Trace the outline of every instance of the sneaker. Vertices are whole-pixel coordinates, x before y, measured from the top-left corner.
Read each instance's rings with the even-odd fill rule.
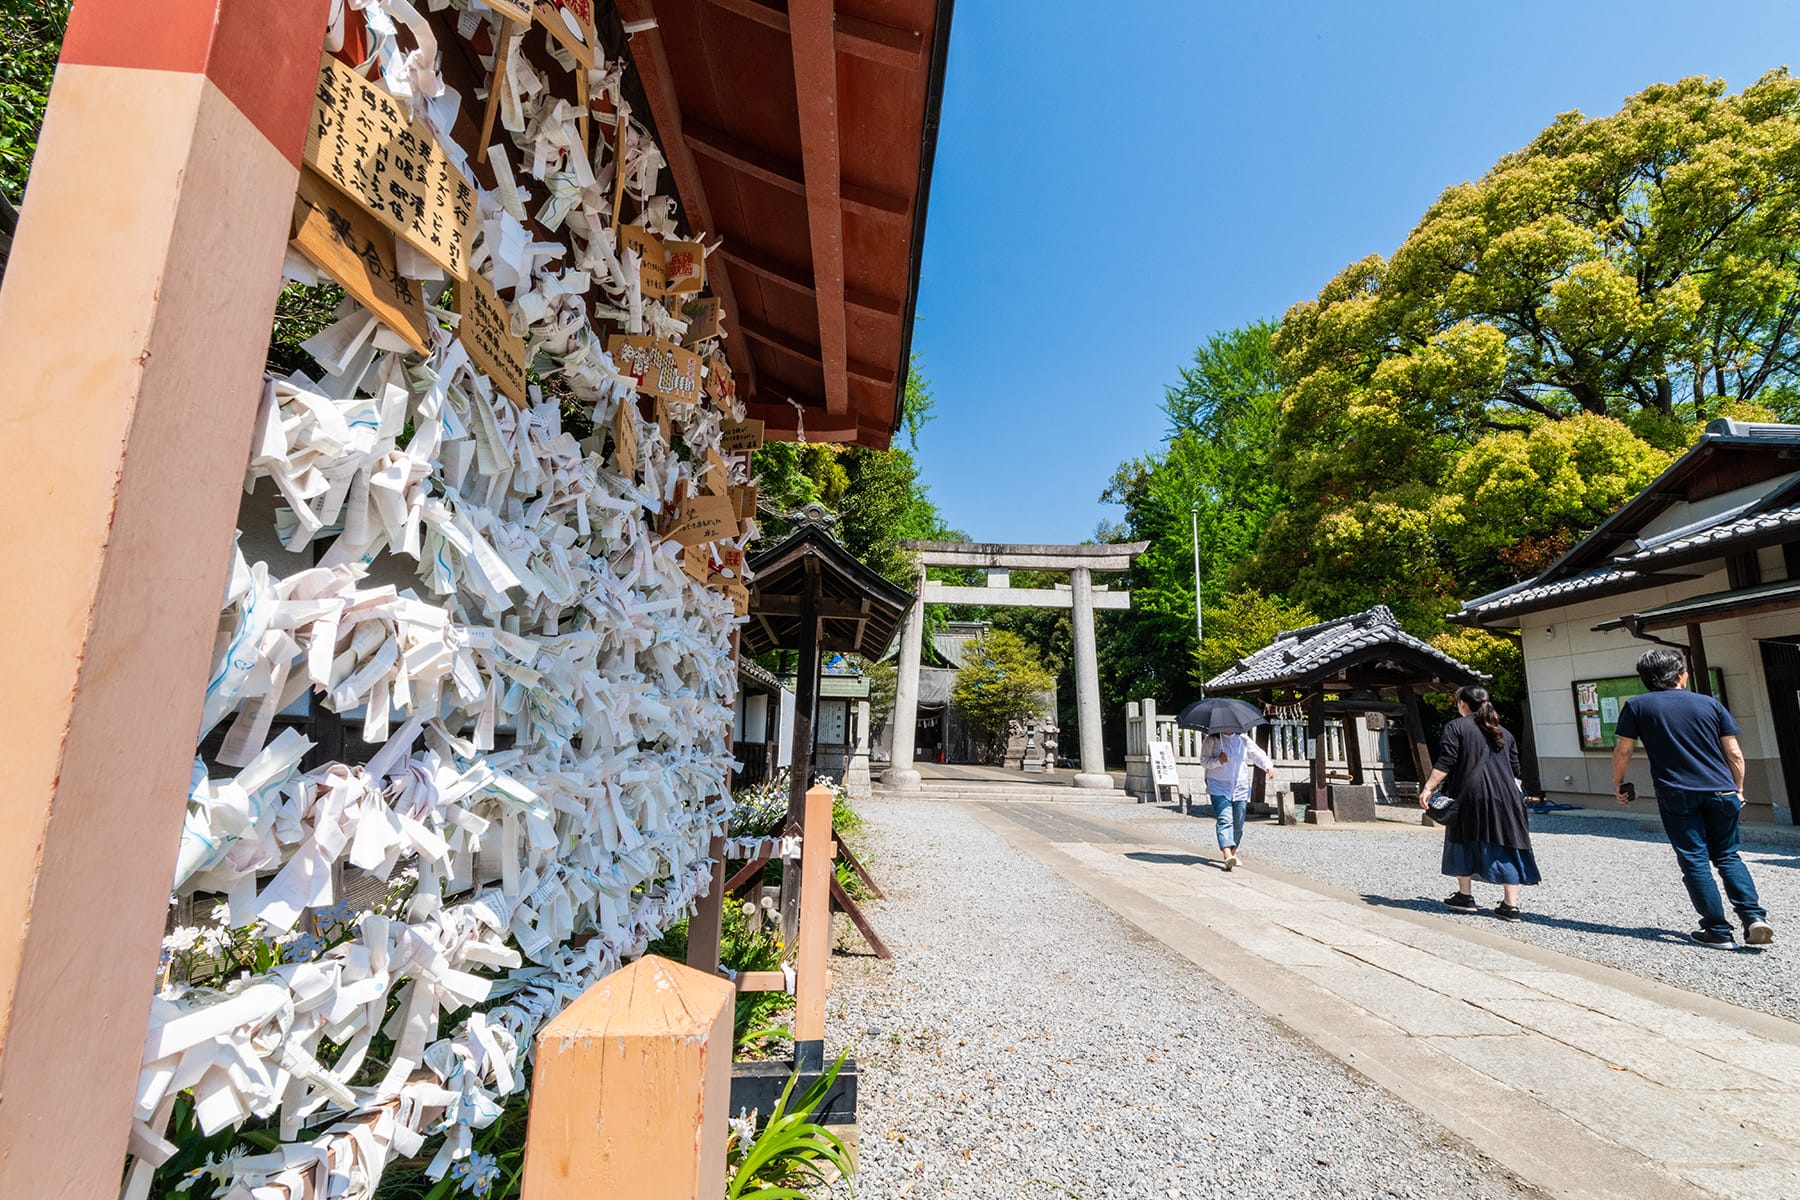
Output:
[[[1522,920],[1522,910],[1516,906],[1501,902],[1493,909],[1493,915],[1504,921],[1517,922]]]
[[[1229,856],[1224,860],[1223,867],[1224,872],[1229,872],[1233,870],[1237,861],[1235,856]]]
[[[1453,909],[1468,911],[1477,911],[1478,906],[1472,894],[1458,892],[1448,897],[1444,901],[1445,905]]]
[[[1745,944],[1756,946],[1769,945],[1774,939],[1774,930],[1766,920],[1758,919],[1750,922],[1745,928]]]
[[[1716,948],[1736,948],[1736,938],[1729,932],[1719,932],[1703,929],[1691,931],[1689,936],[1700,944]]]

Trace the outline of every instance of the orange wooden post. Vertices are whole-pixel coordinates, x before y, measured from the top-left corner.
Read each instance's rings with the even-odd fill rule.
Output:
[[[0,624],[12,641],[0,664],[6,786],[0,790],[0,1197],[104,1196],[117,1193],[214,638],[325,29],[327,0],[79,0],[72,11],[0,302],[0,553],[13,578],[0,592]]]
[[[735,988],[726,980],[648,955],[594,984],[539,1032],[522,1191],[523,1200],[589,1200],[607,1195],[636,1200],[715,1200],[724,1194]]]
[[[801,876],[794,1034],[796,1067],[802,1071],[817,1071],[823,1068],[824,1011],[827,992],[831,921],[830,896],[835,848],[833,837],[833,792],[821,784],[805,792],[802,820]]]

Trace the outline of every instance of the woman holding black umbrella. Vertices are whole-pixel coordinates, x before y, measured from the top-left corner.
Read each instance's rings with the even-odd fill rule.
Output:
[[[1226,872],[1234,869],[1238,862],[1237,848],[1241,840],[1255,769],[1263,769],[1272,781],[1275,777],[1272,760],[1245,732],[1267,721],[1259,709],[1247,702],[1228,698],[1211,698],[1193,702],[1178,717],[1179,726],[1207,731],[1201,751],[1206,770],[1207,789],[1214,809],[1218,842]]]

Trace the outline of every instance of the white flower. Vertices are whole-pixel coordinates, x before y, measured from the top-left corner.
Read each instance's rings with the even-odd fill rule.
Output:
[[[230,918],[230,909],[228,903],[222,902],[216,902],[211,908],[211,915],[213,919],[225,924],[229,924]]]
[[[181,926],[165,936],[162,942],[163,949],[171,953],[181,953],[192,949],[199,943],[202,931],[195,927]]]

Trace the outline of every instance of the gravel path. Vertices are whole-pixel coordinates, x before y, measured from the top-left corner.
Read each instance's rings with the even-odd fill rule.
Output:
[[[1792,1020],[1800,1020],[1800,884],[1800,847],[1749,843],[1742,852],[1777,931],[1777,943],[1769,949],[1726,952],[1697,946],[1686,935],[1698,925],[1666,838],[1640,830],[1632,821],[1564,814],[1533,817],[1533,844],[1545,883],[1523,890],[1524,922],[1500,923],[1485,914],[1453,914],[1439,903],[1456,885],[1438,873],[1442,833],[1404,825],[1321,828],[1252,821],[1243,844],[1247,870],[1260,861],[1365,895],[1372,903],[1428,911],[1659,981]],[[1124,803],[1072,805],[1072,810],[1115,821],[1153,823],[1157,838],[1199,846],[1216,855],[1216,837],[1211,817],[1182,818],[1168,807]],[[1476,881],[1475,895],[1485,911],[1500,899],[1499,888]]]
[[[873,920],[895,953],[890,963],[840,953],[833,961],[830,1036],[853,1044],[859,1064],[860,1195],[881,1198],[954,1196],[979,1200],[1104,1200],[1108,1198],[1488,1198],[1534,1194],[1411,1108],[1286,1033],[1171,951],[1145,936],[982,826],[962,804],[879,798],[862,805],[869,827],[860,840],[890,898],[872,905]],[[862,951],[852,935],[839,944]]]

